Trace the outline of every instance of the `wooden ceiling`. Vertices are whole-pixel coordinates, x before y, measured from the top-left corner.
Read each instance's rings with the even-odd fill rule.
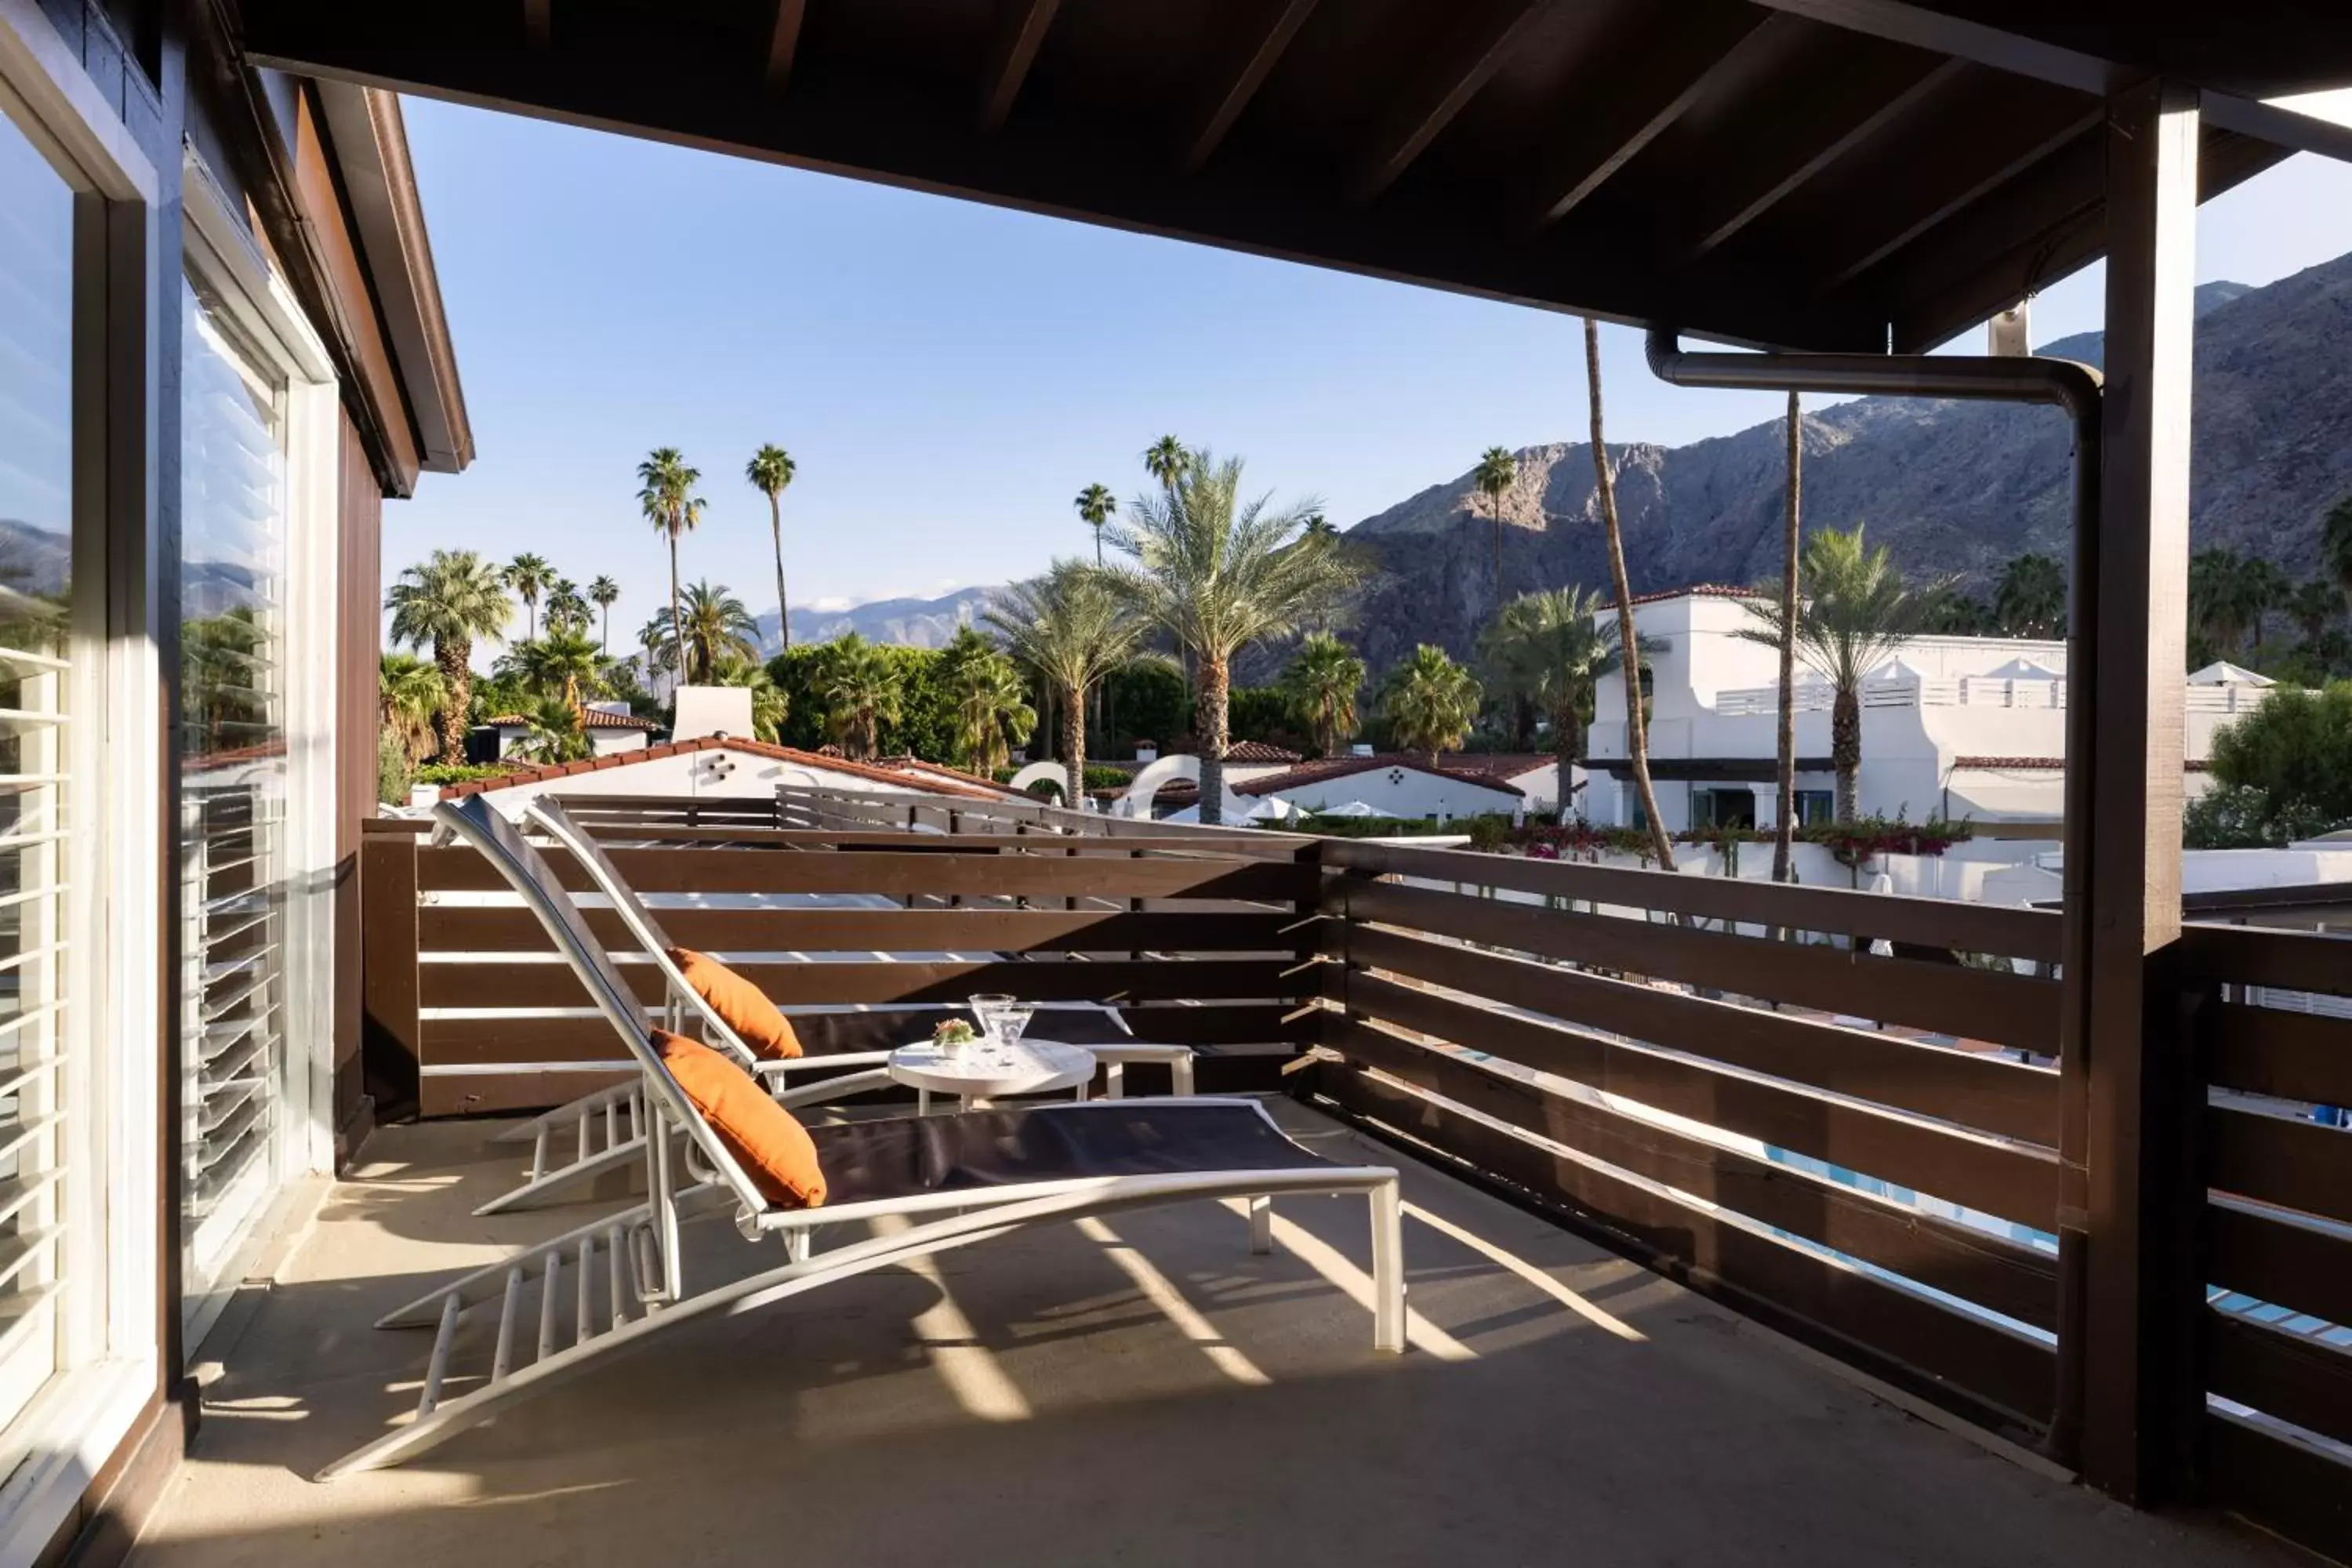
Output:
[[[2352,80],[2352,16],[2261,26],[2284,0],[2167,10],[2160,23],[2114,22],[2118,6],[2044,0],[216,0],[254,62],[632,132],[776,162],[1517,301],[1769,347],[1910,353],[1939,342],[2101,253],[2104,152],[2100,89],[2154,68],[2252,95]],[[2203,193],[2215,195],[2285,156],[2282,146],[2209,121],[2203,142]]]

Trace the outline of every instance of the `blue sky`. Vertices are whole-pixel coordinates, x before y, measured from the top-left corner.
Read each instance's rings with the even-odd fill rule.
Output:
[[[761,441],[784,444],[800,466],[783,506],[793,603],[842,603],[1006,580],[1090,546],[1069,500],[1093,480],[1127,499],[1145,482],[1139,453],[1163,431],[1248,458],[1251,488],[1318,498],[1344,526],[1468,468],[1481,448],[1581,437],[1586,420],[1580,334],[1574,319],[445,104],[408,100],[409,132],[480,457],[463,477],[431,476],[384,517],[386,578],[437,545],[542,553],[582,584],[609,573],[625,590],[613,616],[616,646],[667,600],[667,554],[634,503],[634,466],[650,447],[675,444],[703,471],[708,520],[682,546],[683,575],[730,584],[757,613],[773,609],[766,502],[740,476]],[[2197,275],[2263,283],[2352,249],[2352,168],[2299,157],[2206,207]],[[1779,395],[1675,391],[1651,380],[1634,332],[1603,329],[1610,438],[1681,443],[1778,416]],[[2035,302],[2037,342],[2096,326],[2100,284],[2095,269],[2058,286]]]

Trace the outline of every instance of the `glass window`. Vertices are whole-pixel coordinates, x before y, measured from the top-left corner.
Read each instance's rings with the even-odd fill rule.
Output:
[[[286,383],[242,337],[229,310],[200,282],[189,282],[183,296],[180,841],[184,933],[182,996],[183,1239],[186,1316],[193,1343],[235,1280],[240,1252],[277,1189],[286,1014],[284,833],[287,767],[284,704],[287,515]]]
[[[1794,795],[1796,820],[1801,826],[1827,825],[1834,819],[1833,792],[1826,790],[1800,790]]]
[[[25,136],[0,112],[0,1424],[14,1418],[58,1366],[64,1189],[68,1183],[65,1065],[68,1056],[68,809],[72,487],[73,192]]]

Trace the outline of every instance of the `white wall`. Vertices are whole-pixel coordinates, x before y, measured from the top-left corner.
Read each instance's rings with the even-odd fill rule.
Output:
[[[1276,792],[1279,798],[1307,810],[1320,810],[1360,801],[1397,818],[1418,819],[1437,816],[1456,816],[1493,813],[1508,814],[1526,805],[1525,797],[1508,791],[1438,775],[1412,767],[1394,765]]]

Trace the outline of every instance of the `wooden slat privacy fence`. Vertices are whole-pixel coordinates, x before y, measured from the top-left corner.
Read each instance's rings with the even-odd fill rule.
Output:
[[[899,1043],[977,990],[1123,1007],[1140,1036],[1202,1047],[1204,1089],[1287,1086],[1380,1134],[1499,1188],[1832,1353],[2064,1458],[2067,1435],[2051,1428],[2066,1326],[2058,1243],[2062,1107],[2059,914],[1272,833],[1125,823],[1041,805],[794,791],[705,811],[609,798],[575,804],[679,942],[736,958],[821,1050]],[[2312,1106],[2352,1105],[2352,939],[2192,923],[2173,953],[2201,1107],[2177,1138],[2179,1167],[2206,1176],[2191,1277],[2181,1275],[2184,1398],[2207,1397],[2198,1462],[2208,1496],[2320,1549],[2351,1558],[2352,1280],[2352,1133],[2314,1119]],[[539,1106],[610,1079],[617,1049],[536,927],[469,851],[424,847],[413,824],[377,824],[362,848],[370,1060],[405,1066],[425,1114]],[[590,925],[619,947],[618,920],[591,906]],[[626,970],[650,1001],[651,971]]]

